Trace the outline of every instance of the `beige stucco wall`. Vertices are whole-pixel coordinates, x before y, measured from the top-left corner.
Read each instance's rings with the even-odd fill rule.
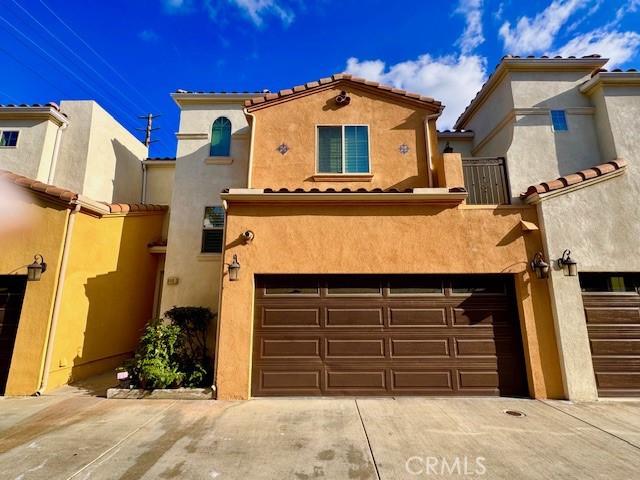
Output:
[[[145,165],[146,171],[146,185],[144,202],[147,203],[162,205],[170,205],[173,193],[175,172],[175,162],[171,161],[166,161],[161,164],[155,163],[148,163]]]
[[[54,180],[55,184],[78,192],[100,201],[130,203],[137,203],[141,202],[142,180],[142,161],[147,155],[147,148],[98,104],[93,101],[61,101],[60,109],[69,116],[69,126],[64,133]]]
[[[220,254],[213,253],[201,254],[201,245],[204,210],[206,206],[221,206],[220,192],[226,188],[246,187],[247,181],[248,155],[250,139],[247,120],[244,114],[242,102],[230,103],[189,104],[182,107],[180,121],[180,133],[199,134],[189,139],[179,138],[177,152],[173,193],[171,201],[168,238],[161,307],[161,313],[174,306],[205,306],[217,311],[221,260]],[[226,116],[232,123],[231,159],[223,159],[224,164],[212,164],[209,157],[211,124],[220,116]],[[168,285],[167,281],[172,277],[178,279],[178,285]]]
[[[351,274],[384,273],[492,273],[513,274],[515,278],[531,396],[539,397],[562,397],[563,393],[546,282],[531,278],[527,269],[528,261],[541,246],[538,232],[522,233],[520,220],[537,222],[535,208],[463,206],[459,208],[428,205],[403,204],[397,205],[336,204],[332,205],[286,204],[277,205],[237,204],[230,200],[227,220],[225,261],[229,263],[235,253],[241,265],[239,281],[230,282],[224,274],[220,318],[217,383],[219,399],[246,398],[250,395],[251,353],[253,327],[254,275],[279,273],[302,274],[346,273]],[[238,235],[250,228],[255,234],[254,241],[247,245],[237,241]]]
[[[348,93],[352,101],[348,106],[336,107],[333,100],[341,91],[343,87],[338,86],[253,112],[255,119],[252,162],[251,188],[322,188],[401,188],[428,187],[428,172],[425,141],[425,119],[430,112],[349,86]],[[342,125],[346,124],[369,125],[370,168],[373,178],[369,181],[352,181],[348,182],[316,181],[312,178],[317,172],[316,125]],[[283,156],[276,148],[283,142],[291,149]],[[409,145],[409,152],[403,155],[399,150],[401,144]],[[434,130],[433,121],[429,127]]]
[[[49,174],[58,125],[54,121],[43,119],[31,119],[12,118],[8,119],[0,119],[0,132],[6,130],[19,131],[17,147],[0,147],[0,169],[4,169],[15,173],[46,182]]]

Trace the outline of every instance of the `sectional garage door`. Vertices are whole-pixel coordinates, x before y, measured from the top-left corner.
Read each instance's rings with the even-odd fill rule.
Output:
[[[288,395],[527,395],[527,387],[518,317],[514,306],[511,276],[406,276],[263,276],[256,279],[252,391],[253,396]]]
[[[23,300],[26,287],[26,275],[0,275],[0,395],[4,394],[7,381],[20,317]]]
[[[580,273],[580,280],[583,291],[583,300],[595,375],[599,396],[640,396],[640,274],[616,274]]]

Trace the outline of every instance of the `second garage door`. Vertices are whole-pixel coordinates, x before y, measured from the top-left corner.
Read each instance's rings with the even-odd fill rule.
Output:
[[[257,278],[252,383],[252,395],[257,396],[280,395],[526,395],[527,387],[518,317],[513,300],[512,278],[507,276],[263,276]]]

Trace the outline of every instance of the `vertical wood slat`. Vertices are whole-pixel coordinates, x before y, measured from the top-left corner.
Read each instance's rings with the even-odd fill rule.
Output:
[[[507,190],[507,184],[504,158],[468,158],[463,160],[463,170],[465,187],[469,193],[468,204],[510,204],[510,197]]]

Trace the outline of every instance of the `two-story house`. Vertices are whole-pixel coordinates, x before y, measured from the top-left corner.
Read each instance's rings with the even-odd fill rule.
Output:
[[[542,246],[535,207],[527,205],[468,205],[460,154],[440,154],[435,122],[444,107],[436,100],[342,74],[271,94],[241,94],[178,92],[173,97],[182,108],[162,296],[164,309],[176,304],[205,304],[218,311],[215,384],[219,399],[269,395],[499,395],[529,395],[537,397],[561,397],[563,392],[548,290],[529,270],[529,261]]]

